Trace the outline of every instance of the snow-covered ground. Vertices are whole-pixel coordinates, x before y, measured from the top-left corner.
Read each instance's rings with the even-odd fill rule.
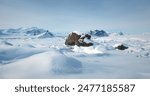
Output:
[[[79,47],[75,46],[73,47],[69,47],[64,45],[66,35],[62,36],[57,36],[60,34],[54,34],[54,36],[45,37],[46,30],[45,33],[39,33],[36,30],[37,36],[25,35],[17,35],[19,33],[16,32],[11,34],[16,34],[16,35],[4,34],[8,32],[0,30],[0,68],[0,78],[95,78],[128,78],[150,78],[150,33],[137,35],[112,35],[105,37],[100,37],[92,36],[92,41],[94,42],[94,46],[88,47]],[[129,47],[128,49],[124,50],[117,50],[113,47],[118,44],[123,44]],[[14,31],[14,29],[10,32],[10,33]],[[43,38],[39,38],[40,35]],[[20,30],[22,29],[17,29]]]

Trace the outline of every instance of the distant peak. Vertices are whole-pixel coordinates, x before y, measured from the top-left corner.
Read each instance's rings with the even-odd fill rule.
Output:
[[[90,30],[89,34],[90,33],[91,35],[100,36],[98,37],[108,36],[108,33],[106,31],[102,30],[96,30],[98,29],[94,30]]]

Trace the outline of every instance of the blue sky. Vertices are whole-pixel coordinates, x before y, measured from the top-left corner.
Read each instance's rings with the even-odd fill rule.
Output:
[[[75,30],[82,31],[87,31],[93,29],[101,29],[105,30],[109,32],[116,32],[135,33],[146,32],[150,32],[150,0],[0,0],[0,28],[8,28],[29,27],[34,27],[32,26],[48,29],[51,31],[56,32],[67,32]]]

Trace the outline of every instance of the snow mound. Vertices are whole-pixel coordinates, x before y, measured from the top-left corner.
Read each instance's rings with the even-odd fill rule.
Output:
[[[30,48],[23,48],[9,47],[5,48],[7,47],[2,48],[1,46],[0,55],[0,64],[3,64],[1,65],[6,64],[7,64],[11,62],[14,62],[20,59],[25,58],[29,56],[31,56],[35,54],[43,52],[43,50],[34,49],[34,50]]]
[[[22,59],[19,60],[13,63],[10,63],[4,66],[0,66],[0,78],[52,78],[55,73],[56,74],[59,75],[64,74],[81,73],[82,71],[82,66],[81,62],[73,58],[68,57],[62,54],[58,51],[53,50],[51,51],[45,52],[33,55],[29,57]],[[52,77],[50,77],[51,75]]]
[[[121,32],[112,32],[114,33],[110,33],[109,36],[120,36],[125,35]]]
[[[82,47],[74,46],[73,51],[76,52],[80,53],[93,54],[102,54],[104,53],[100,50],[98,49],[100,48],[92,46],[88,47]]]
[[[71,57],[68,57],[64,55],[60,54],[55,54],[57,55],[53,55],[51,59],[51,64],[52,64],[51,68],[52,72],[60,74],[73,73],[81,73],[82,71],[82,66],[81,62]]]

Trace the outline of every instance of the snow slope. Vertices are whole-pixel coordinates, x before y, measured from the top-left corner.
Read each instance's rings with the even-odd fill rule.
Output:
[[[135,79],[136,78],[150,78],[150,44],[149,33],[145,34],[135,35],[110,35],[106,37],[102,37],[92,36],[92,40],[91,40],[94,44],[94,46],[88,47],[79,47],[75,46],[69,47],[64,45],[65,39],[66,36],[57,36],[57,33],[52,39],[51,37],[45,38],[33,38],[29,36],[26,38],[24,38],[24,35],[19,35],[19,38],[16,38],[12,35],[9,38],[4,35],[0,35],[0,78],[57,78],[112,78],[127,78],[125,79],[131,78]],[[123,44],[129,47],[128,49],[121,51],[122,50],[117,50],[113,47],[118,44]],[[3,29],[3,33],[7,32]],[[21,28],[17,30],[22,30]],[[15,34],[15,32],[10,34]]]
[[[52,50],[50,51],[37,54],[35,54],[26,58],[19,60],[13,63],[8,64],[2,67],[1,66],[0,74],[1,72],[0,78],[52,78],[53,76],[53,74],[62,74],[73,73],[71,74],[81,73],[82,71],[82,66],[81,62],[75,59],[70,57],[65,57],[67,56],[63,55],[59,52],[55,50]]]

